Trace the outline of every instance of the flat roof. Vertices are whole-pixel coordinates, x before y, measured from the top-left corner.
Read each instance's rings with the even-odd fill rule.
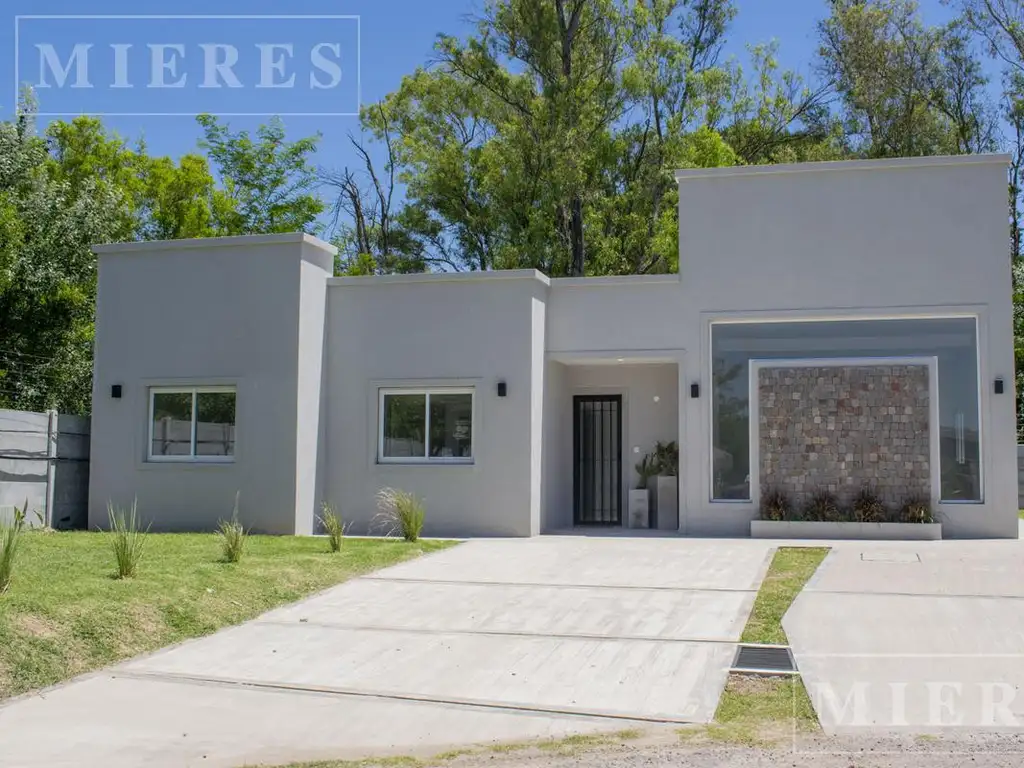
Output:
[[[170,250],[205,249],[227,247],[296,244],[307,244],[328,252],[333,256],[338,252],[336,247],[306,233],[287,233],[200,238],[173,240],[140,241],[93,245],[92,249],[95,254],[116,254]]]
[[[983,154],[893,158],[864,160],[824,161],[816,162],[698,168],[675,170],[676,181],[683,181],[702,178],[723,178],[749,176],[842,171],[900,169],[969,165],[1000,165],[1008,167],[1012,157],[1008,154],[987,153]]]
[[[369,285],[391,285],[407,283],[438,282],[475,282],[497,280],[537,280],[546,286],[551,283],[547,276],[535,269],[517,269],[513,270],[503,270],[456,272],[408,273],[360,276],[341,276],[328,278],[328,284],[336,286]]]

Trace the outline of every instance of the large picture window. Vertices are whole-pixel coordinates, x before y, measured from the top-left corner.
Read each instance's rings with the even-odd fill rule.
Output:
[[[235,447],[236,390],[229,387],[204,387],[200,388],[151,388],[149,406],[149,443],[148,460],[153,461],[202,461],[217,462],[234,461]]]
[[[712,500],[749,500],[751,496],[749,401],[750,394],[749,373],[751,359],[775,359],[934,356],[938,362],[940,482],[942,502],[977,502],[982,501],[977,334],[975,317],[933,318],[753,323],[712,323]]]
[[[392,388],[380,390],[380,406],[378,448],[378,461],[383,462],[428,462],[471,463],[473,459],[473,390],[445,388],[419,389]]]

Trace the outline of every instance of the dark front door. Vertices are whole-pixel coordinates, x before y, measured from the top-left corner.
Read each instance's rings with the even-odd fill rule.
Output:
[[[574,473],[574,525],[620,525],[622,502],[622,466],[621,411],[622,399],[620,395],[574,396],[574,446],[573,451]]]

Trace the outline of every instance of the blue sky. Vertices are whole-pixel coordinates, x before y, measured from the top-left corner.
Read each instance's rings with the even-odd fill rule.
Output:
[[[39,54],[35,44],[50,44],[64,61],[76,43],[91,43],[89,76],[93,89],[52,88],[39,94],[43,111],[73,108],[86,111],[179,112],[353,112],[356,104],[356,34],[352,20],[259,20],[245,21],[185,20],[22,20],[19,24],[19,68],[23,77],[38,78]],[[15,77],[14,16],[72,14],[136,14],[359,15],[358,77],[363,105],[397,88],[403,75],[431,59],[433,41],[439,32],[465,34],[470,28],[469,16],[480,9],[480,0],[280,0],[144,2],[123,0],[7,0],[7,19],[0,18],[0,114],[7,119],[12,113]],[[726,52],[744,59],[746,43],[778,40],[781,64],[809,76],[815,48],[815,23],[825,14],[826,0],[738,0],[739,9]],[[200,132],[191,116],[105,117],[107,125],[132,140],[144,135],[151,153],[176,156],[194,149]],[[285,117],[290,136],[324,135],[316,161],[323,166],[340,167],[356,161],[346,136],[359,130],[357,118],[350,116]],[[241,54],[234,68],[242,88],[201,89],[203,55],[199,43],[234,43]],[[295,75],[302,87],[295,89],[257,89],[261,64],[256,43],[292,43],[294,57],[271,80]],[[163,51],[177,68],[163,73],[169,82],[187,72],[189,79],[183,89],[149,90],[151,58],[148,44],[182,44],[186,55]],[[334,84],[324,69],[312,72],[310,49],[328,40],[339,40],[342,77],[337,87],[315,91],[305,86],[313,74],[324,84]],[[115,74],[110,44],[132,44],[125,54],[132,89],[110,89]],[[925,19],[931,23],[945,21],[952,13],[937,0],[920,0]],[[233,128],[255,128],[265,117],[231,117]]]

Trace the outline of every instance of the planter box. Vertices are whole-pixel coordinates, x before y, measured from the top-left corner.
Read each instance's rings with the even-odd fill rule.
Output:
[[[650,524],[649,507],[649,495],[647,489],[630,489],[628,499],[628,510],[627,527],[632,528],[648,528]]]
[[[649,478],[648,483],[651,499],[651,516],[650,527],[662,530],[678,530],[679,526],[678,509],[678,480],[676,476],[658,476]]]
[[[763,539],[829,539],[900,540],[925,541],[938,540],[942,539],[942,524],[886,523],[832,522],[753,520],[750,525],[751,537]]]

